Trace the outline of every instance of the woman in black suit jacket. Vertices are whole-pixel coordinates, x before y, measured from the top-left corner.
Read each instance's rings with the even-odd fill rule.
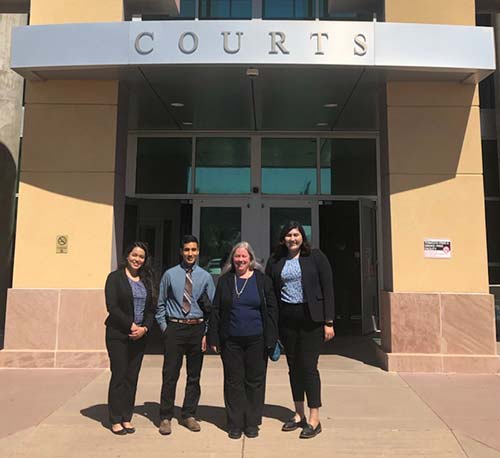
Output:
[[[224,396],[228,426],[228,436],[233,439],[239,439],[244,431],[248,438],[258,437],[264,403],[268,351],[277,344],[277,312],[276,301],[270,279],[259,270],[253,250],[247,242],[240,242],[233,248],[222,274],[218,281],[209,322],[208,339],[213,351],[221,353],[224,370]]]
[[[111,375],[108,394],[108,406],[111,430],[114,434],[121,435],[136,432],[131,422],[135,400],[138,376],[144,354],[147,332],[152,327],[155,312],[154,283],[152,270],[150,266],[148,250],[146,244],[139,242],[134,242],[125,251],[123,263],[120,268],[110,273],[107,278],[105,288],[105,295],[107,310],[109,314],[106,320],[106,345],[110,361]]]
[[[321,383],[317,366],[322,342],[330,340],[334,337],[333,319],[334,315],[334,302],[332,270],[327,258],[320,250],[311,249],[302,225],[291,220],[282,230],[280,236],[280,244],[266,266],[266,272],[272,280],[279,307],[279,335],[285,349],[289,371],[290,382],[295,408],[295,415],[283,425],[282,431],[293,431],[302,426],[301,438],[312,438],[321,432],[321,425],[319,417],[319,409],[321,405]],[[304,401],[306,395],[310,413],[307,422],[305,416]]]

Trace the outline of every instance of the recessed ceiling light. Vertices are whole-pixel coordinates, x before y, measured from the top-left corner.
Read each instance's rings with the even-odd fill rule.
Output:
[[[193,123],[189,121],[186,121],[182,122],[183,125],[188,126],[192,126],[193,124]]]
[[[315,125],[318,127],[324,127],[328,126],[328,123],[324,122],[320,122]]]
[[[328,103],[323,105],[324,108],[334,108],[338,107],[338,104],[334,103]]]
[[[176,102],[174,102],[170,104],[172,107],[177,108],[184,107],[184,103]]]

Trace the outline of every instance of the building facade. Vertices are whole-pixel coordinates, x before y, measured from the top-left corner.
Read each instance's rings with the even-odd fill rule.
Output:
[[[285,221],[292,219],[302,222],[313,244],[325,251],[334,268],[338,333],[380,335],[379,357],[388,370],[436,372],[498,372],[494,299],[489,288],[498,278],[498,176],[497,125],[494,99],[495,29],[497,2],[428,0],[219,0],[105,0],[11,0],[4,12],[29,13],[29,25],[13,30],[11,69],[25,78],[23,134],[12,285],[8,292],[4,348],[0,353],[0,365],[12,367],[96,367],[105,366],[103,283],[109,271],[116,267],[125,244],[138,238],[149,243],[158,273],[177,262],[180,235],[193,232],[201,240],[200,264],[216,276],[233,243],[247,239],[265,262]]]

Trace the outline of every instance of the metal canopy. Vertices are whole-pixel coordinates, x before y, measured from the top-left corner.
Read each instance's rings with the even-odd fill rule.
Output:
[[[313,131],[344,130],[377,130],[378,85],[387,81],[453,81],[475,84],[495,70],[493,30],[483,27],[324,21],[253,21],[159,21],[95,24],[73,24],[20,27],[13,32],[12,69],[29,79],[115,79],[127,82],[130,88],[130,129],[267,130]]]

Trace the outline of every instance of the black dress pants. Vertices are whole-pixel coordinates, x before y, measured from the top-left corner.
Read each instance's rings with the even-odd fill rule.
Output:
[[[243,429],[247,427],[255,427],[261,424],[265,395],[265,390],[267,363],[267,355],[263,335],[258,336],[238,337],[229,337],[222,346],[221,353],[224,370],[224,397],[227,417],[228,429]]]
[[[191,325],[179,323],[169,322],[164,335],[164,348],[163,381],[161,390],[160,415],[161,420],[173,418],[176,388],[184,356],[186,356],[186,365],[187,377],[184,400],[182,408],[182,419],[195,416],[201,393],[200,384],[200,377],[203,359],[203,353],[201,349],[201,342],[204,335],[205,323]]]
[[[289,376],[293,399],[297,402],[303,402],[306,394],[309,408],[319,408],[321,404],[321,385],[319,372],[317,366],[324,336],[323,323],[314,322],[311,318],[306,304],[288,304],[284,302],[280,302],[279,332],[281,341],[284,346],[289,370]]]
[[[138,377],[144,354],[146,342],[146,336],[136,341],[126,338],[110,338],[106,336],[106,345],[110,361],[111,376],[108,393],[108,405],[110,422],[113,424],[130,421],[132,417],[136,394]]]

